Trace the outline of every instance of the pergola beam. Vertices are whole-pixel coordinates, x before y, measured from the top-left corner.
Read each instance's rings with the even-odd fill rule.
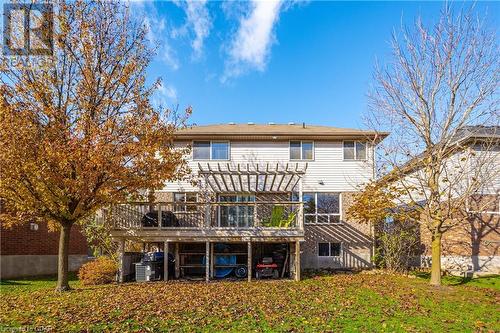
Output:
[[[277,162],[275,168],[271,168],[267,163],[264,169],[257,164],[253,170],[248,163],[243,169],[240,164],[232,167],[228,162],[225,167],[217,163],[216,168],[212,168],[208,162],[205,167],[198,162],[199,174],[204,176],[207,183],[214,192],[257,192],[261,193],[268,192],[288,192],[291,184],[293,184],[292,190],[305,173],[307,166],[300,168],[298,163],[291,169],[288,163],[282,168]],[[237,188],[235,179],[232,177],[236,177],[239,184],[239,189]],[[228,176],[230,181],[227,181],[226,176]],[[265,178],[262,181],[261,177]],[[296,178],[298,179],[293,183]],[[245,182],[245,186],[242,184]]]
[[[236,189],[235,183],[233,179],[233,174],[231,174],[229,175],[231,182],[232,186],[234,191],[237,192],[237,187]],[[229,171],[230,167],[229,162],[227,165],[227,168]]]

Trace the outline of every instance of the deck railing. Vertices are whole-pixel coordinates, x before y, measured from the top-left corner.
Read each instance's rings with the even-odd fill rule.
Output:
[[[116,230],[129,229],[191,229],[224,228],[249,229],[256,228],[302,229],[302,202],[272,202],[219,202],[201,203],[179,202],[164,202],[156,203],[134,202],[113,205],[103,212],[103,216]]]

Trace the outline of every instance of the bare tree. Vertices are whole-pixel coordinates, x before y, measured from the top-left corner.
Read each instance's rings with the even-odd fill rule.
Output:
[[[498,133],[486,136],[476,132],[484,130],[486,126],[497,126],[499,122],[499,52],[495,32],[487,29],[484,20],[474,16],[474,6],[454,12],[450,6],[445,6],[437,23],[431,26],[425,26],[421,19],[417,19],[413,28],[403,27],[400,33],[394,33],[391,40],[392,60],[387,66],[377,66],[375,74],[376,85],[369,94],[370,110],[366,118],[371,127],[392,132],[382,144],[380,158],[383,173],[389,173],[384,179],[396,182],[404,194],[397,197],[401,206],[412,207],[420,213],[418,221],[431,233],[432,261],[431,285],[441,285],[441,245],[443,234],[462,220],[456,217],[466,213],[467,202],[470,197],[485,188],[487,182],[498,176],[494,161],[499,155],[491,145],[498,145]],[[473,146],[481,142],[481,150]],[[483,127],[470,127],[474,125],[482,125]]]

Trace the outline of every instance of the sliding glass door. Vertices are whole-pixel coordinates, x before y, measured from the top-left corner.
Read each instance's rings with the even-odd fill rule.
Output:
[[[232,203],[226,206],[224,205],[219,206],[218,215],[218,227],[226,227],[245,228],[253,226],[254,218],[254,207],[251,203],[255,202],[255,195],[243,195],[230,194],[226,195],[219,195],[218,201],[221,203]],[[232,204],[233,203],[248,203],[242,205]]]

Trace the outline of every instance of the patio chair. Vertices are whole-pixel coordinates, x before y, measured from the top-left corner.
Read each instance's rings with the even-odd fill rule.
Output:
[[[279,227],[285,228],[289,228],[293,223],[294,222],[296,217],[296,213],[294,212],[293,212],[289,214],[287,219],[284,219],[280,221],[280,223]]]
[[[267,219],[263,220],[262,225],[266,227],[279,227],[284,216],[284,206],[277,205],[273,205],[271,213],[271,217]]]

